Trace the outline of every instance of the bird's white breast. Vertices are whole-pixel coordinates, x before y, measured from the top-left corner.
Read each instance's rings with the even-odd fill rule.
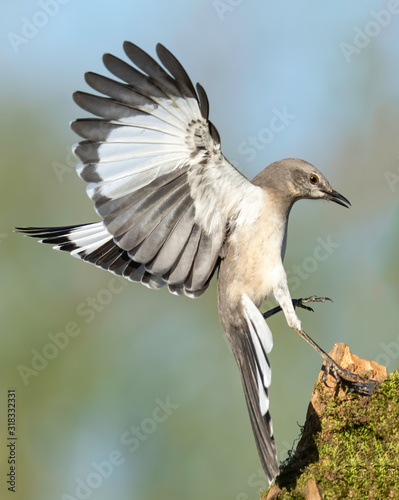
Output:
[[[286,237],[287,217],[279,215],[272,201],[265,194],[262,210],[257,219],[250,225],[238,225],[230,238],[229,244],[230,274],[232,286],[231,290],[232,294],[245,294],[259,307],[266,297],[272,294],[274,290],[286,276],[282,262]]]

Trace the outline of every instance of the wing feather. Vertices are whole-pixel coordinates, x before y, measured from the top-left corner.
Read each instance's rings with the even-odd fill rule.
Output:
[[[191,208],[193,203],[190,197],[186,197],[169,212],[165,216],[152,231],[136,249],[130,251],[129,254],[138,262],[151,262],[155,257],[170,236],[171,237],[176,228],[177,224],[184,219],[184,214]],[[184,233],[181,229],[178,233],[180,240],[184,238]],[[178,241],[174,244],[178,247]],[[147,266],[148,270],[151,267]]]
[[[148,269],[155,274],[162,274],[168,284],[183,283],[189,271],[176,275],[171,279],[170,275],[180,264],[184,266],[184,250],[189,251],[190,247],[194,243],[193,239],[193,229],[195,225],[193,221],[195,210],[193,203],[181,217],[171,232],[166,239],[155,258],[146,265]],[[190,244],[188,242],[190,238],[192,240]]]
[[[195,257],[196,256],[201,236],[201,231],[198,225],[195,224],[192,228],[189,238],[184,245],[182,251],[170,270],[168,265],[169,258],[166,251],[161,256],[163,258],[158,258],[154,264],[152,264],[152,268],[159,269],[161,274],[165,275],[166,280],[170,284],[176,284],[185,283],[192,268]],[[185,285],[187,289],[189,288]]]
[[[124,61],[110,54],[104,54],[103,61],[105,66],[113,75],[135,88],[139,88],[143,95],[151,96],[153,98],[167,98],[166,94],[146,75],[141,72],[140,71]]]
[[[72,127],[75,133],[92,142],[117,142],[157,144],[159,143],[174,144],[184,144],[184,138],[177,134],[174,134],[149,128],[142,128],[130,125],[123,125],[109,121],[91,118],[79,119],[72,123]]]

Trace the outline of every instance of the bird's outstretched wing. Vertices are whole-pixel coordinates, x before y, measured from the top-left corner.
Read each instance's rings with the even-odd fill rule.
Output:
[[[216,267],[227,226],[245,222],[256,216],[261,202],[261,190],[252,184],[227,161],[221,152],[219,133],[208,119],[209,106],[206,93],[198,83],[196,91],[184,69],[172,54],[162,45],[157,44],[157,53],[163,67],[134,44],[125,42],[124,50],[135,67],[109,54],[104,55],[104,64],[121,82],[90,72],[86,74],[86,82],[103,96],[76,91],[73,98],[79,106],[100,118],[78,119],[72,123],[72,129],[84,139],[74,149],[81,162],[77,168],[79,176],[88,183],[87,191],[104,223],[103,228],[108,234],[106,251],[121,254],[148,277],[147,283],[157,288],[166,283],[174,293],[197,296],[205,290]],[[94,248],[97,258],[102,250],[97,244]],[[255,203],[248,208],[248,199]],[[85,260],[91,261],[86,251]]]

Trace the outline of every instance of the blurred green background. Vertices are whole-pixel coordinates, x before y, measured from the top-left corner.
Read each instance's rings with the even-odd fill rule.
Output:
[[[123,58],[122,42],[129,39],[154,55],[155,43],[162,42],[178,57],[194,81],[199,80],[208,92],[212,119],[221,134],[224,154],[250,178],[270,162],[286,157],[301,157],[318,166],[334,187],[353,202],[350,210],[323,202],[300,202],[292,212],[285,263],[293,296],[328,295],[335,303],[315,306],[315,313],[300,312],[305,330],[328,351],[338,341],[347,343],[355,354],[387,364],[389,372],[399,367],[398,265],[399,181],[399,6],[389,1],[351,1],[266,2],[245,0],[147,1],[82,2],[61,0],[28,1],[4,2],[1,20],[1,173],[0,272],[2,288],[1,309],[0,384],[1,490],[7,493],[6,398],[8,388],[17,390],[17,493],[12,498],[32,500],[109,499],[256,499],[265,483],[252,436],[238,372],[217,318],[215,285],[198,301],[171,296],[166,290],[152,292],[139,285],[122,286],[113,276],[12,232],[16,225],[64,225],[98,220],[75,172],[70,147],[76,140],[67,123],[83,114],[71,100],[72,91],[85,88],[83,71],[104,72],[100,56],[107,51]],[[271,407],[280,459],[284,459],[300,429],[321,362],[317,354],[289,330],[282,316],[268,321],[273,332]],[[290,114],[282,131],[269,137],[266,130],[276,111]],[[68,328],[76,333],[63,348],[54,347],[56,338],[61,343]],[[260,136],[266,139],[250,154],[249,141]]]

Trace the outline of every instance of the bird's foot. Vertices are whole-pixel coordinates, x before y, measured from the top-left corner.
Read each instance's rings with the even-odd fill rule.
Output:
[[[340,366],[304,331],[296,328],[296,332],[305,340],[321,355],[325,362],[323,369],[323,375],[322,380],[327,386],[327,378],[329,374],[335,379],[337,383],[346,386],[351,391],[360,394],[371,395],[378,382],[371,380],[367,380],[356,374],[348,371],[344,369]]]
[[[331,301],[333,300],[328,297],[319,297],[314,295],[309,297],[305,298],[294,299],[292,300],[294,308],[298,307],[309,311],[315,311],[311,307],[304,305],[311,302],[316,303],[314,302],[319,302],[323,303],[327,301]]]
[[[310,311],[315,311],[311,307],[304,305],[311,302],[315,303],[318,302],[326,302],[327,300],[332,302],[332,299],[325,297],[311,296],[307,298],[292,299],[292,303],[295,309],[297,307]],[[282,310],[281,306],[276,306],[276,307],[262,314],[265,320],[266,319],[281,311]]]
[[[348,371],[339,366],[328,354],[325,360],[325,364],[323,367],[323,372],[322,381],[327,387],[327,378],[329,373],[336,380],[337,384],[345,386],[352,392],[365,395],[371,395],[374,389],[379,383],[373,379],[367,380],[356,374]]]

